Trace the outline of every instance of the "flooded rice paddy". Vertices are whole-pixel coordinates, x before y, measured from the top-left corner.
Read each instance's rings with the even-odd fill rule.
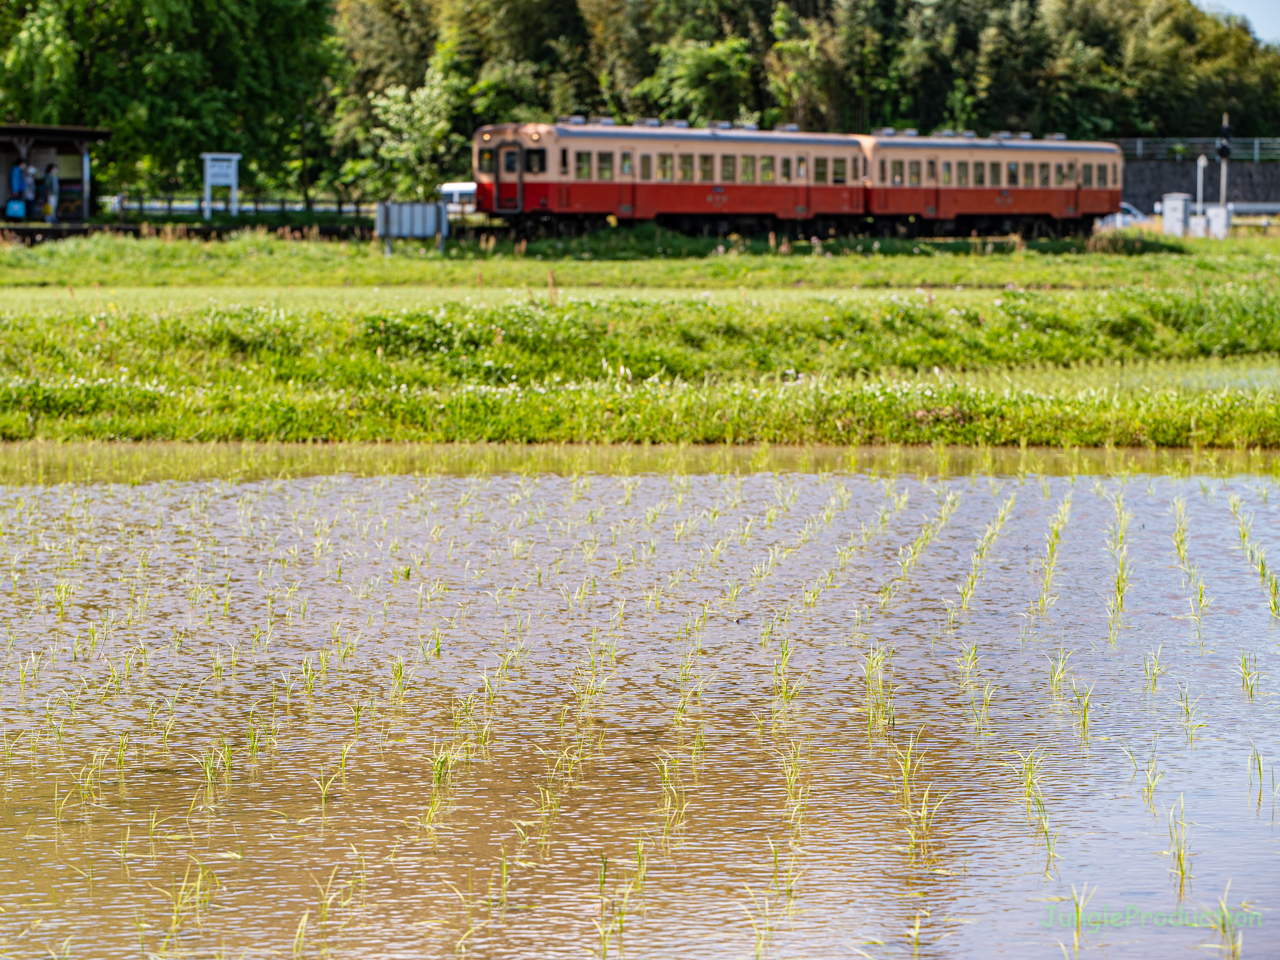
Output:
[[[15,447],[5,453],[0,501],[3,741],[0,751],[0,956],[229,957],[1025,957],[1267,954],[1280,871],[1275,820],[1277,582],[1265,558],[1280,555],[1280,493],[1269,458],[1004,451],[777,451]]]

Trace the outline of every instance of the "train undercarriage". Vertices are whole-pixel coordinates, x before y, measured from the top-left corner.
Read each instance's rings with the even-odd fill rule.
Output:
[[[660,215],[652,221],[624,220],[617,223],[636,225],[648,222],[663,228],[691,236],[726,237],[732,234],[749,237],[773,234],[778,238],[805,239],[812,237],[925,238],[961,238],[975,236],[1020,236],[1025,239],[1049,239],[1090,234],[1094,218],[1057,219],[1044,215],[993,216],[989,215],[964,216],[949,220],[926,219],[914,216],[831,216],[802,220],[787,220],[765,215],[736,216]],[[604,215],[509,214],[503,216],[516,238],[571,237],[606,228],[612,220]]]

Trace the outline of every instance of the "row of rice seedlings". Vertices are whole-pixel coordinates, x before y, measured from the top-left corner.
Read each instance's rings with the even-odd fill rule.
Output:
[[[1127,546],[1126,539],[1128,527],[1133,515],[1125,509],[1123,491],[1119,491],[1113,499],[1114,519],[1108,526],[1108,549],[1112,556],[1114,565],[1112,596],[1107,600],[1108,620],[1108,635],[1111,645],[1115,647],[1122,624],[1126,594],[1128,589],[1131,573],[1127,558]]]
[[[1016,493],[1010,495],[1000,506],[994,519],[988,523],[980,539],[971,554],[971,569],[963,584],[957,588],[960,595],[960,606],[963,613],[967,614],[970,602],[979,577],[982,565],[1000,533],[1016,501]]]
[[[1072,494],[1069,490],[1060,503],[1050,523],[1046,538],[1045,555],[1039,562],[1040,574],[1040,585],[1038,595],[1033,607],[1033,616],[1045,617],[1058,598],[1053,592],[1053,583],[1056,573],[1059,546],[1062,534],[1069,520],[1072,501]]]
[[[1229,505],[1237,520],[1240,543],[1267,596],[1269,610],[1273,618],[1280,619],[1280,578],[1268,567],[1265,549],[1258,544],[1252,536],[1253,517],[1244,515],[1242,509],[1242,498],[1234,494],[1229,497]]]
[[[1185,582],[1190,586],[1191,595],[1189,599],[1190,617],[1196,626],[1197,637],[1201,638],[1203,652],[1202,628],[1204,611],[1212,602],[1212,598],[1207,596],[1204,583],[1197,566],[1190,562],[1187,547],[1187,520],[1185,498],[1178,497],[1173,500],[1175,519],[1173,541]]]
[[[940,502],[938,511],[933,518],[926,518],[912,541],[899,549],[899,573],[884,584],[878,590],[879,607],[882,611],[887,608],[897,590],[908,581],[912,571],[927,549],[929,545],[944,528],[959,504],[959,496],[952,491],[938,494]]]

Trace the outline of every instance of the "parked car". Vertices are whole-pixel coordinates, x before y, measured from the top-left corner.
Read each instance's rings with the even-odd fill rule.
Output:
[[[1130,203],[1122,201],[1120,205],[1120,212],[1111,214],[1098,221],[1097,229],[1101,231],[1112,230],[1122,230],[1150,222],[1151,218]]]

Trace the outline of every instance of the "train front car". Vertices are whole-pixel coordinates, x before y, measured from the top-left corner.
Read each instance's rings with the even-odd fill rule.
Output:
[[[689,233],[757,232],[778,228],[798,235],[813,230],[824,236],[855,231],[865,211],[863,178],[868,168],[861,142],[850,135],[758,130],[726,123],[698,129],[672,122],[644,121],[628,126],[570,117],[555,124],[513,124],[482,127],[474,138],[474,163],[478,209],[502,217],[522,232],[574,232],[603,224],[611,216],[619,221],[654,220]]]
[[[863,139],[871,164],[867,201],[872,231],[887,235],[960,236],[1016,233],[1026,237],[1051,236],[1090,232],[1095,218],[1120,210],[1124,157],[1113,143],[1070,141],[1053,135],[1038,141],[1028,135],[996,134],[982,139],[971,134],[919,137],[910,132],[883,131]]]

